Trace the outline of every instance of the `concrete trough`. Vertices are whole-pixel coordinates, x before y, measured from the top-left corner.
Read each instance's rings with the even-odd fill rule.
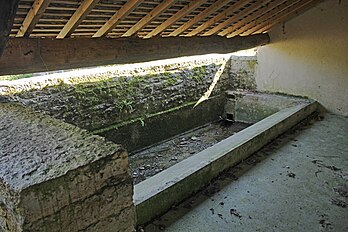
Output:
[[[136,207],[137,223],[139,225],[145,224],[154,218],[164,213],[173,206],[201,189],[222,172],[245,159],[271,141],[319,109],[319,104],[314,101],[285,96],[256,93],[237,93],[229,92],[228,95],[233,95],[234,102],[232,107],[227,105],[226,109],[234,109],[228,113],[233,114],[234,119],[247,122],[253,122],[260,120],[253,125],[202,151],[147,179],[134,186],[134,202]],[[256,112],[247,112],[251,109]]]
[[[319,105],[313,101],[292,97],[259,93],[227,92],[227,99],[223,96],[215,96],[192,110],[192,103],[166,111],[147,116],[143,125],[142,119],[133,120],[99,134],[110,140],[120,141],[119,137],[127,133],[124,144],[131,150],[140,147],[147,147],[165,140],[169,141],[173,136],[217,120],[222,116],[234,120],[255,124],[149,178],[133,187],[128,164],[128,154],[122,147],[79,128],[21,106],[9,103],[0,104],[0,185],[0,231],[132,231],[137,217],[137,224],[141,225],[164,213],[173,206],[201,189],[223,171],[244,159],[315,111]]]

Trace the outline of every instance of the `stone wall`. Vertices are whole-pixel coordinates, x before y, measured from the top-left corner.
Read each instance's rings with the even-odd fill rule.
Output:
[[[133,193],[133,187],[128,167],[128,153],[118,145],[108,142],[103,138],[58,120],[34,112],[30,109],[17,105],[6,103],[1,103],[0,109],[0,231],[9,231],[13,232],[26,231],[106,231],[133,231],[135,224],[135,212],[132,199]]]
[[[70,78],[54,78],[49,81],[41,79],[7,82],[0,87],[0,101],[2,96],[2,101],[14,101],[82,128],[94,131],[109,127],[124,121],[167,110],[199,99],[208,89],[216,73],[223,63],[228,62],[225,69],[213,91],[212,96],[223,93],[226,89],[254,89],[254,58],[238,58],[233,56],[231,60],[225,58],[212,58],[160,65],[141,66],[130,70],[123,70],[121,65],[117,70],[77,76]]]
[[[256,90],[256,76],[255,71],[258,64],[257,59],[255,56],[242,57],[236,57],[232,56],[230,59],[228,70],[228,75],[230,79],[231,86],[230,90]]]

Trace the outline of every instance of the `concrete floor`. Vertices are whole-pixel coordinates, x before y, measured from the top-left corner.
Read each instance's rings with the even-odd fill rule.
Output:
[[[242,163],[224,173],[205,189],[176,207],[160,218],[155,220],[140,231],[178,231],[182,232],[231,231],[348,231],[348,118],[330,114],[325,114],[323,121],[314,121],[308,124],[300,126],[282,136]]]

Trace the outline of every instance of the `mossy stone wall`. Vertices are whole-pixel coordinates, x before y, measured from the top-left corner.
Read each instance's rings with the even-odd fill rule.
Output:
[[[252,61],[235,57],[230,60],[223,58],[208,59],[201,61],[193,60],[189,62],[160,65],[144,68],[140,70],[133,70],[129,73],[125,72],[100,74],[96,77],[84,75],[69,81],[64,80],[56,80],[40,89],[34,86],[42,86],[42,83],[31,84],[33,88],[19,84],[8,84],[6,91],[0,91],[2,101],[14,101],[77,126],[89,130],[99,130],[121,122],[163,111],[197,100],[207,91],[217,71],[223,63],[227,62],[225,69],[213,91],[212,96],[223,93],[226,89],[236,89],[241,88],[250,89],[254,88],[254,67],[250,65]]]

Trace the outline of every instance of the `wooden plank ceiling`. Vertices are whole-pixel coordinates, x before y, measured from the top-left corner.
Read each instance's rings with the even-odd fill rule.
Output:
[[[284,22],[306,10],[318,2],[318,0],[128,0],[20,0],[10,35],[10,37],[53,38],[61,39],[70,37],[74,38],[81,37],[93,38],[100,37],[114,38],[136,36],[142,38],[150,38],[154,36],[166,37],[171,36],[205,36],[216,35],[223,36],[228,38],[268,32],[273,26]]]

